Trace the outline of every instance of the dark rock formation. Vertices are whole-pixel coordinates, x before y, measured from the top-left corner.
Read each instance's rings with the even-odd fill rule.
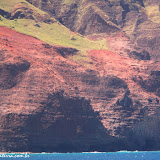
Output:
[[[117,105],[119,105],[125,108],[131,109],[133,105],[132,99],[128,97],[128,93],[126,91],[126,94],[124,96],[122,100],[119,100],[117,101]]]
[[[160,96],[159,94],[160,84],[160,71],[152,71],[150,75],[151,76],[148,76],[145,80],[141,78],[138,78],[136,81],[144,88],[148,91],[151,92],[155,92],[157,96]]]
[[[138,144],[137,145],[137,149],[140,150],[157,150],[157,149],[159,145],[160,141],[159,132],[160,134],[159,125],[159,120],[160,122],[159,114],[159,110],[157,110],[156,114],[155,114],[151,116],[145,115],[145,117],[142,122],[138,123],[133,129],[128,132],[128,137],[130,141],[130,142]]]
[[[144,50],[140,52],[136,51],[132,51],[128,52],[128,55],[132,58],[140,60],[150,60],[150,56],[149,52],[148,52],[145,50]]]
[[[1,73],[0,80],[0,88],[5,89],[9,89],[17,85],[17,83],[18,83],[22,80],[23,72],[27,71],[29,69],[30,65],[30,63],[25,60],[21,60],[21,62],[18,62],[14,64],[7,64],[5,63],[0,65],[0,75]]]
[[[0,9],[0,15],[8,19],[8,17],[9,19],[11,15],[12,14],[2,9]]]
[[[55,22],[55,19],[49,15],[47,14],[40,14],[35,10],[29,6],[28,5],[26,2],[24,2],[20,3],[21,4],[15,6],[15,9],[14,7],[11,13],[5,12],[3,13],[2,11],[2,17],[4,13],[5,14],[7,18],[11,20],[20,19],[28,19],[35,20],[37,22],[44,22],[48,24],[51,24]]]
[[[78,51],[77,49],[71,48],[66,48],[60,47],[58,48],[57,46],[56,51],[62,55],[62,56],[66,58],[67,56],[71,56],[72,54],[72,56],[76,54]]]
[[[34,113],[26,115],[22,113],[23,114],[8,114],[1,116],[1,120],[3,121],[3,125],[0,130],[3,130],[3,135],[0,140],[1,141],[0,150],[20,152],[19,151],[44,152],[52,152],[53,150],[57,152],[89,151],[91,147],[94,151],[94,146],[96,147],[97,143],[100,144],[107,140],[109,141],[107,143],[113,141],[113,138],[107,134],[106,130],[102,124],[100,120],[99,114],[93,111],[92,107],[89,102],[83,98],[73,97],[67,97],[63,95],[63,92],[59,92],[57,93],[49,94],[47,99],[36,109]],[[94,141],[91,145],[89,141]],[[106,148],[114,148],[109,146]],[[19,146],[17,143],[18,140]]]
[[[15,19],[21,18],[30,19],[34,19],[33,14],[33,10],[30,9],[26,7],[19,7],[17,8],[13,11],[10,19],[12,20]]]

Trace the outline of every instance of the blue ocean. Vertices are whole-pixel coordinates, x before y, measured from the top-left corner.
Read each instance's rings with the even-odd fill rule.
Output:
[[[16,159],[23,160],[21,159],[32,160],[160,160],[160,151],[152,152],[132,152],[122,151],[120,152],[114,152],[96,153],[50,153],[32,154],[0,154],[0,160],[4,159],[5,160]]]

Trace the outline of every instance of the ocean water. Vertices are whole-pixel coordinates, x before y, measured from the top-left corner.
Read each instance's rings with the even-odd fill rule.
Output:
[[[30,154],[0,154],[0,160],[9,160],[14,159],[25,160],[23,159],[30,160],[160,160],[160,151],[152,152],[132,152],[123,151],[119,152],[114,152],[96,153],[52,153]]]

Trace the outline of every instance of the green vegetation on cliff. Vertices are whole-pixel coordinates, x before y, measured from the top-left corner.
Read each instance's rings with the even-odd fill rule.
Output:
[[[16,9],[21,12],[23,13],[23,9],[26,8],[32,11],[33,18],[27,18],[27,14],[26,17],[22,18],[16,17],[17,18],[8,19],[4,16],[1,15],[0,27],[1,26],[5,26],[13,29],[21,33],[29,35],[37,38],[49,44],[54,45],[60,45],[68,47],[73,47],[82,51],[84,51],[87,49],[107,49],[105,40],[97,41],[92,41],[83,36],[76,34],[72,32],[67,28],[61,24],[56,20],[52,17],[51,17],[46,13],[35,7],[24,0],[15,0],[11,2],[11,3],[7,1],[0,2],[0,8],[7,12],[11,13],[11,17],[13,15]],[[50,22],[45,22],[49,19]]]

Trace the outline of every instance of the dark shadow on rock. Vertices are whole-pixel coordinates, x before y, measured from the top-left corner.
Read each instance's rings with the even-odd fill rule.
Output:
[[[4,89],[8,89],[13,88],[13,87],[17,85],[16,84],[20,82],[22,78],[22,73],[26,71],[30,68],[30,63],[28,61],[24,60],[20,61],[22,62],[18,62],[13,64],[1,64],[0,67],[0,88]]]
[[[64,57],[66,58],[67,56],[74,55],[78,52],[78,50],[74,48],[64,48],[62,47],[58,48],[57,46],[56,51]]]
[[[0,137],[1,142],[0,149],[6,151],[20,151],[43,152],[71,152],[94,151],[96,150],[101,151],[105,150],[108,151],[116,150],[117,149],[116,145],[112,145],[112,142],[115,141],[115,138],[109,135],[106,129],[101,122],[101,119],[98,112],[95,112],[90,104],[90,101],[84,98],[72,97],[65,96],[63,92],[56,92],[58,93],[49,94],[47,99],[38,107],[36,111],[28,115],[16,114],[5,115],[2,119],[5,126],[2,127],[4,131]],[[22,142],[23,146],[18,143]],[[103,144],[103,147],[100,146]]]
[[[150,60],[151,58],[149,52],[145,50],[141,50],[143,51],[129,51],[128,54],[130,58],[132,58],[140,60]]]
[[[2,9],[0,9],[0,15],[8,19],[9,19],[11,15],[12,14]]]
[[[126,139],[129,143],[129,148],[131,148],[131,150],[152,151],[160,150],[160,116],[160,112],[158,109],[157,112],[153,115],[150,116],[146,115],[145,115],[144,119],[131,128],[126,131]]]
[[[120,3],[121,8],[122,7],[124,11],[122,13],[122,20],[125,21],[126,16],[129,11],[130,13],[129,4],[125,4],[124,0],[121,0]]]
[[[66,95],[62,91],[51,94],[49,94],[47,99],[41,103],[40,107],[30,113],[26,114],[19,114],[11,113],[3,115],[0,115],[0,118],[2,123],[1,127],[0,142],[0,151],[24,152],[28,151],[33,152],[74,152],[97,151],[101,151],[108,152],[122,150],[134,150],[136,147],[133,140],[128,142],[129,138],[120,137],[116,137],[110,136],[107,130],[103,125],[99,113],[94,111],[91,106],[90,101],[84,98],[74,97],[70,97]]]
[[[156,95],[160,97],[160,91],[159,93],[160,89],[160,71],[151,71],[151,73],[145,80],[141,77],[137,77],[133,79],[134,81],[138,83],[141,87],[145,89],[149,92],[155,92]]]
[[[132,108],[133,104],[132,100],[129,96],[129,92],[128,94],[129,90],[128,93],[127,91],[121,100],[117,99],[119,100],[116,102],[117,105],[122,106],[122,107],[127,109],[130,110]]]
[[[40,112],[35,115],[32,115],[28,120],[27,128],[30,128],[31,133],[28,133],[30,138],[29,142],[30,146],[30,151],[37,152],[43,152],[41,151],[52,152],[54,151],[59,152],[67,152],[88,151],[91,144],[96,144],[101,142],[105,139],[111,140],[111,136],[108,135],[106,130],[100,120],[101,119],[98,113],[93,111],[92,107],[89,101],[84,98],[72,97],[63,96],[63,92],[58,92],[48,96],[48,99],[44,102],[43,102],[41,107]]]
[[[16,9],[15,9],[12,14],[10,18],[11,20],[18,19],[30,19],[34,20],[33,11],[33,10],[26,7],[21,7]]]

